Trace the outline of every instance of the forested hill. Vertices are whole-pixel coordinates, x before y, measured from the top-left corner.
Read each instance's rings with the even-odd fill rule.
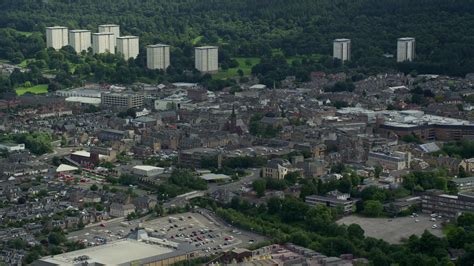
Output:
[[[228,49],[232,56],[260,56],[274,49],[281,49],[286,56],[310,54],[331,54],[331,39],[343,37],[353,39],[353,63],[364,66],[380,65],[382,54],[387,53],[395,54],[397,37],[412,36],[417,39],[418,68],[425,72],[436,72],[461,75],[467,72],[474,72],[474,1],[470,0],[301,0],[295,1],[279,0],[83,0],[3,0],[0,4],[0,27],[10,27],[22,31],[37,31],[44,32],[44,27],[54,25],[63,25],[73,28],[87,28],[95,31],[98,24],[109,23],[116,23],[121,25],[124,34],[140,35],[142,45],[159,42],[164,42],[177,46],[201,44],[217,44]]]

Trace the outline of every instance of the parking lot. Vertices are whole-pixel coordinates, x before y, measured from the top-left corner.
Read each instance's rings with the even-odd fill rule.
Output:
[[[365,232],[365,236],[368,236],[385,240],[390,243],[400,243],[401,238],[407,238],[412,235],[421,235],[426,230],[437,236],[443,236],[441,225],[443,219],[435,218],[435,221],[432,221],[432,217],[424,214],[420,214],[416,217],[407,216],[409,217],[389,218],[371,218],[356,216],[353,215],[345,217],[337,221],[338,224],[344,224],[349,225],[354,223],[360,225]],[[437,228],[433,228],[435,224]]]
[[[197,211],[200,212],[177,214],[151,220],[120,221],[116,221],[70,233],[67,237],[71,240],[81,241],[90,246],[99,245],[126,237],[131,231],[138,226],[145,229],[152,236],[178,242],[184,242],[189,244],[201,255],[206,255],[219,252],[237,247],[246,247],[254,243],[265,240],[263,237],[249,232],[244,232],[233,227],[221,221],[210,213],[206,211]]]

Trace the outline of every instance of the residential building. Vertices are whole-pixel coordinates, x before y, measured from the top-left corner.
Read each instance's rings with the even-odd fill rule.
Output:
[[[120,26],[115,24],[104,24],[98,26],[98,32],[101,33],[113,33],[115,38],[121,37],[120,36]]]
[[[110,205],[110,216],[115,217],[125,217],[134,212],[135,212],[135,205],[131,204],[127,204],[115,203],[115,202]]]
[[[93,53],[95,54],[108,53],[115,54],[116,39],[114,34],[110,32],[105,32],[103,33],[96,33],[92,34],[92,41]]]
[[[467,177],[463,178],[455,178],[449,181],[450,182],[451,182],[457,187],[458,191],[462,192],[466,191],[470,191],[474,190],[474,177]]]
[[[46,30],[46,39],[47,47],[50,48],[50,47],[56,49],[54,50],[58,50],[65,46],[69,45],[68,36],[68,28],[66,27],[58,26],[55,26],[51,27],[47,27]]]
[[[170,64],[170,47],[169,45],[161,44],[157,44],[155,45],[148,45],[147,48],[147,68],[150,69],[155,69],[166,70]]]
[[[104,106],[129,109],[130,108],[143,108],[144,96],[143,94],[131,93],[126,92],[124,93],[102,93],[101,96],[101,104]]]
[[[195,50],[195,68],[201,72],[206,73],[214,73],[218,71],[218,47],[216,46],[205,46],[201,47],[196,47]]]
[[[412,61],[415,57],[415,39],[410,37],[405,37],[403,38],[399,38],[397,41],[397,62],[399,62]]]
[[[127,131],[118,130],[112,129],[104,129],[99,132],[98,137],[100,141],[120,141],[127,137],[128,136]]]
[[[77,53],[81,53],[83,51],[87,51],[91,46],[91,31],[87,30],[73,30],[69,31],[69,42],[70,44],[74,49]]]
[[[117,52],[123,55],[124,59],[127,60],[131,58],[135,59],[138,56],[139,52],[139,37],[137,36],[121,36],[123,37],[118,37],[116,40]]]
[[[333,42],[333,58],[337,58],[343,62],[345,61],[349,61],[351,58],[351,40],[349,39],[335,39]]]
[[[336,190],[330,192],[325,196],[313,195],[305,197],[305,203],[306,203],[312,206],[318,205],[322,205],[331,208],[340,208],[346,215],[351,214],[354,210],[356,201],[350,198],[350,194],[346,193],[341,193]]]
[[[474,158],[468,158],[470,159],[465,159],[460,162],[459,167],[462,167],[465,171],[466,173],[470,174],[474,173]]]
[[[402,170],[410,167],[411,159],[411,153],[407,152],[381,153],[383,152],[369,152],[368,156],[367,165],[375,167],[376,166],[380,166],[384,169],[389,170]]]
[[[279,159],[273,159],[268,162],[266,166],[262,167],[262,177],[267,178],[267,177],[282,180],[280,179],[285,179],[284,178],[289,171],[290,164],[287,160]]]
[[[425,213],[435,213],[444,217],[456,218],[463,213],[470,212],[474,212],[474,192],[466,192],[458,193],[458,195],[451,195],[445,194],[441,191],[437,190],[427,190],[422,197],[422,211]]]

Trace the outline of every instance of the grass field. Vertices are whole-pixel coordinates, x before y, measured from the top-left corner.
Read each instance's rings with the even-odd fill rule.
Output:
[[[15,90],[17,95],[22,95],[28,92],[35,94],[40,94],[47,93],[48,91],[48,85],[46,84],[41,84],[39,85],[33,86],[28,88],[22,87],[20,87]]]
[[[239,66],[235,68],[231,68],[227,70],[221,70],[217,73],[212,76],[216,79],[225,79],[235,77],[239,76],[237,72],[239,68],[243,70],[245,76],[250,75],[252,67],[259,63],[260,58],[250,57],[248,58],[234,58],[238,61],[239,65]]]

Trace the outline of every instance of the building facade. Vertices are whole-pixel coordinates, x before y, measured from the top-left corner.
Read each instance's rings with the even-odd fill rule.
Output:
[[[101,33],[113,33],[115,38],[121,37],[120,36],[120,26],[115,24],[104,24],[98,26],[98,32]]]
[[[346,193],[340,193],[338,190],[329,192],[326,196],[313,195],[305,197],[305,203],[311,206],[322,205],[331,208],[340,208],[345,215],[351,214],[354,210],[356,201],[350,199],[350,195]]]
[[[206,73],[214,73],[218,71],[218,47],[216,46],[205,46],[201,47],[196,47],[195,50],[195,68],[201,72]]]
[[[410,167],[411,159],[411,155],[408,151],[407,153],[401,152],[396,152],[389,154],[377,152],[369,152],[368,156],[367,165],[375,167],[376,166],[380,166],[384,169],[389,170],[400,170],[405,169]]]
[[[451,195],[445,194],[441,191],[437,190],[428,190],[422,197],[422,211],[425,213],[435,213],[444,217],[455,218],[463,213],[470,212],[474,212],[474,193],[464,192],[457,195]]]
[[[333,58],[337,58],[343,62],[345,61],[349,61],[351,58],[351,40],[349,39],[335,39],[333,42]]]
[[[406,37],[402,38],[397,39],[397,62],[412,61],[415,57],[415,39],[410,37]]]
[[[139,37],[137,36],[123,36],[117,38],[117,52],[123,55],[124,59],[127,60],[131,58],[135,59],[138,56],[139,52]]]
[[[166,70],[170,64],[170,47],[169,45],[161,44],[157,44],[155,45],[148,45],[147,48],[147,68],[150,69],[155,69]]]
[[[103,33],[96,33],[92,34],[92,42],[93,52],[94,54],[109,53],[114,54],[115,52],[116,38],[115,38],[113,33],[107,32]]]
[[[72,30],[70,31],[69,32],[69,42],[70,44],[74,49],[77,53],[81,53],[83,51],[87,51],[90,46],[91,48],[91,31],[87,30]]]
[[[139,108],[143,107],[144,97],[145,96],[141,94],[131,93],[102,93],[101,96],[101,104],[104,106],[129,109],[130,108]]]
[[[46,30],[46,39],[47,47],[50,48],[50,47],[56,49],[54,50],[58,50],[65,46],[69,45],[68,36],[68,28],[66,27],[58,26],[55,26],[51,27],[47,27]]]

